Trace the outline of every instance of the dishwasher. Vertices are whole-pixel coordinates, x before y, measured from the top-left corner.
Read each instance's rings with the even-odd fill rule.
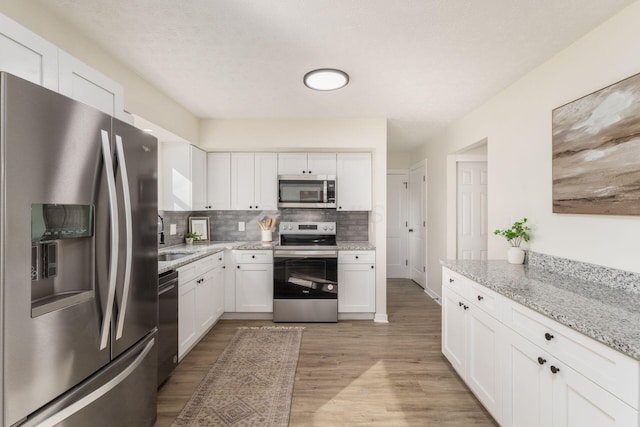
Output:
[[[173,270],[159,274],[158,289],[158,353],[157,357],[158,363],[158,387],[160,387],[170,376],[178,363],[178,272]]]

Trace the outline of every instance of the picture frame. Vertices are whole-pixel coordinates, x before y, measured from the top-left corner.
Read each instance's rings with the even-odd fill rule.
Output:
[[[209,217],[189,217],[189,232],[198,234],[201,237],[195,242],[208,242],[210,239],[210,234]]]

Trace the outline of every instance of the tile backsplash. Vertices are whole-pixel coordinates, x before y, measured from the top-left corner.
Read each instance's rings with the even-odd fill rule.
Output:
[[[165,246],[171,246],[184,243],[184,233],[188,231],[188,217],[193,216],[210,217],[210,228],[211,240],[220,241],[256,241],[261,239],[261,231],[256,220],[266,217],[277,218],[278,224],[282,221],[306,221],[337,222],[337,241],[368,241],[369,212],[340,212],[330,209],[284,209],[279,211],[159,211],[159,215],[163,216],[165,227]],[[170,236],[169,232],[171,223],[176,224],[177,235]],[[245,222],[245,231],[238,231],[238,222]],[[273,241],[279,240],[279,236],[276,228],[273,234]]]

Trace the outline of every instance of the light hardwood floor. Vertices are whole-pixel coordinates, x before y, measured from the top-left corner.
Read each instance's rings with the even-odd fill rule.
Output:
[[[419,286],[408,280],[388,280],[388,324],[380,324],[369,321],[341,321],[336,324],[305,324],[295,382],[290,421],[290,427],[303,426],[493,426],[497,425],[460,379],[441,353],[440,346],[440,306],[429,298]],[[241,321],[221,320],[183,361],[159,392],[157,427],[170,425],[210,368],[240,326],[273,325],[268,321]]]

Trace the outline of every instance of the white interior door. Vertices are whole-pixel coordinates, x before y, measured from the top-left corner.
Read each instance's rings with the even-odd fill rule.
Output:
[[[487,162],[457,162],[457,259],[482,260],[487,260],[488,231],[487,226]]]
[[[426,229],[425,206],[426,170],[424,163],[421,163],[411,168],[409,185],[409,256],[410,278],[424,288],[426,287],[425,229]]]
[[[407,172],[392,172],[387,174],[387,276],[391,278],[409,278],[408,227],[409,176]]]

